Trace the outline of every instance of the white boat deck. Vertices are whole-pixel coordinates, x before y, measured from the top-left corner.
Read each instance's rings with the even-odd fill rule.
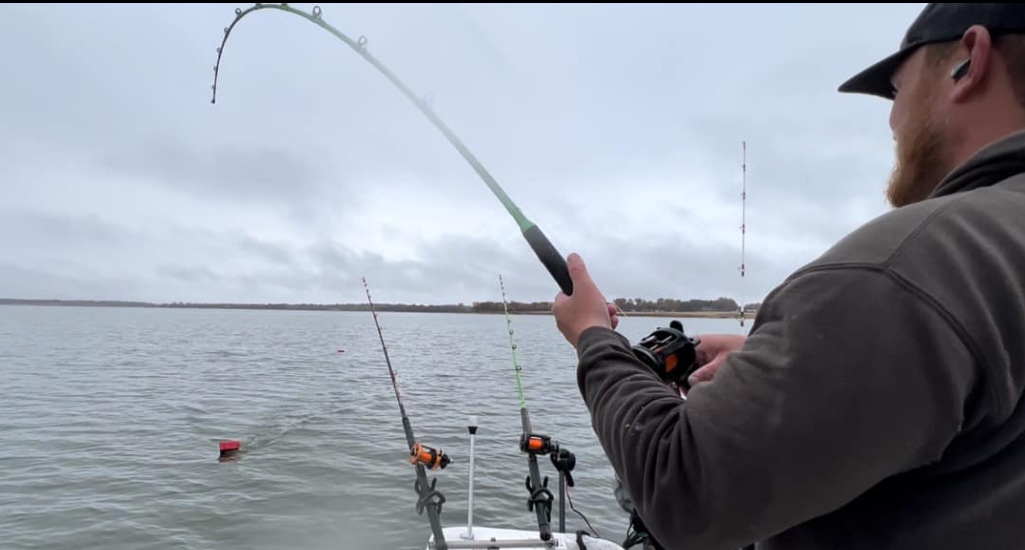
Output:
[[[513,548],[543,550],[578,550],[575,533],[553,533],[552,540],[546,543],[540,539],[537,531],[481,527],[475,525],[472,532],[473,539],[467,538],[467,527],[465,525],[456,527],[446,527],[442,529],[447,545],[452,549],[476,547],[481,549],[496,548]],[[434,539],[433,534],[429,539],[427,550],[434,550]]]

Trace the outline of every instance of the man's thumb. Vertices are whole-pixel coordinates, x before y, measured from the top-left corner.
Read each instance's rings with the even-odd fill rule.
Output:
[[[591,281],[585,264],[582,258],[576,253],[572,253],[567,257],[568,270],[575,287],[578,282],[583,283]]]
[[[726,358],[726,354],[720,354],[714,359],[693,372],[688,379],[688,383],[692,386],[698,384],[696,383],[711,381],[715,376],[720,367],[724,364]]]

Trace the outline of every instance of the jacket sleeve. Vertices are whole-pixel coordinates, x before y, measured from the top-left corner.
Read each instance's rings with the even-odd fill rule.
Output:
[[[743,348],[731,354],[713,381],[694,387],[685,402],[633,356],[628,340],[608,328],[590,328],[578,341],[578,382],[599,440],[650,532],[667,550],[731,549],[765,538],[840,507],[885,478],[938,459],[962,425],[965,400],[975,382],[973,358],[943,313],[931,300],[883,270],[833,267],[797,275],[768,296]]]

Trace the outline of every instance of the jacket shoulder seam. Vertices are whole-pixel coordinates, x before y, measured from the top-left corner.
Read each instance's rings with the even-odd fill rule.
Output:
[[[917,238],[920,233],[932,223],[938,217],[953,205],[966,198],[968,195],[962,194],[959,196],[953,197],[944,204],[939,206],[917,225],[911,233],[901,241],[900,245],[888,257],[881,263],[888,268],[895,262],[908,245]]]

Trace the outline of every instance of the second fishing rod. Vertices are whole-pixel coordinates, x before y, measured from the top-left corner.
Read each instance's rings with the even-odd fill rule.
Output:
[[[520,403],[522,430],[520,441],[520,450],[528,455],[528,475],[526,479],[526,487],[529,493],[528,510],[535,511],[540,538],[546,541],[552,538],[551,516],[553,496],[548,487],[548,476],[542,478],[537,457],[548,455],[559,474],[559,532],[565,532],[565,485],[573,486],[571,472],[575,465],[575,456],[556,442],[550,436],[537,434],[533,430],[524,394],[522,380],[522,371],[516,355],[517,347],[513,338],[514,332],[509,314],[503,279],[500,274],[499,279],[502,296],[503,308],[507,325],[516,381]]]
[[[367,281],[363,278],[363,283],[379,337],[400,413],[406,441],[410,449],[410,463],[415,466],[416,478],[414,488],[419,498],[416,506],[418,514],[422,514],[426,509],[434,540],[433,548],[437,550],[446,550],[450,547],[445,540],[440,519],[441,509],[446,497],[437,489],[437,478],[429,481],[426,474],[427,467],[433,470],[444,469],[451,461],[450,457],[440,450],[425,446],[416,439],[402,400],[397,377],[391,362]]]

